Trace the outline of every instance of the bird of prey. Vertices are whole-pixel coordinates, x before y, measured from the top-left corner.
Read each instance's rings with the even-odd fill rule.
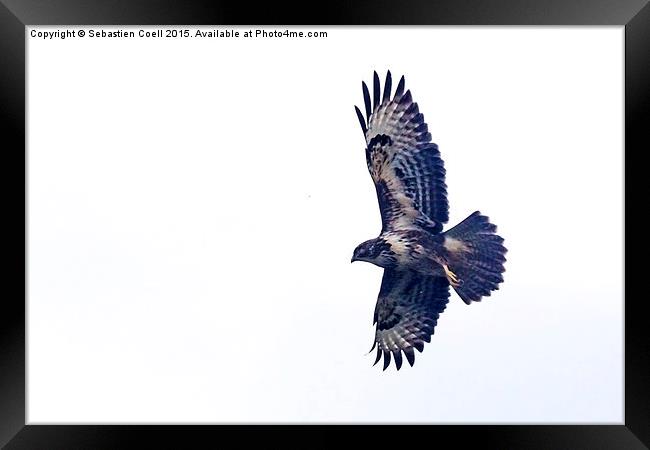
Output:
[[[366,261],[383,268],[384,273],[374,313],[375,339],[371,351],[377,346],[376,364],[383,357],[383,370],[388,367],[393,356],[398,371],[402,365],[402,351],[412,367],[414,363],[414,348],[422,353],[424,342],[430,342],[438,318],[448,304],[450,284],[466,304],[480,300],[498,288],[503,279],[506,248],[489,218],[476,211],[457,225],[443,232],[443,226],[449,219],[445,168],[437,145],[433,143],[422,113],[412,98],[410,90],[405,90],[405,80],[402,76],[394,93],[391,97],[392,77],[388,70],[382,95],[378,74],[374,72],[372,100],[366,83],[362,83],[366,116],[354,106],[365,138],[367,165],[376,189],[382,224],[380,235],[359,245],[354,251],[352,261]]]

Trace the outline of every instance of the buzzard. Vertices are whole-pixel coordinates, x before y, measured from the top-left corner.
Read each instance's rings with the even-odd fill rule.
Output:
[[[402,365],[402,351],[411,367],[414,363],[414,348],[422,353],[424,342],[430,342],[438,318],[448,304],[450,284],[466,304],[480,300],[498,288],[503,279],[506,248],[489,218],[476,211],[457,225],[443,232],[443,225],[449,221],[445,169],[437,145],[433,143],[423,116],[401,77],[395,92],[391,97],[392,77],[388,70],[382,95],[378,74],[374,72],[372,100],[366,83],[362,83],[366,117],[355,105],[356,113],[365,137],[367,165],[376,189],[382,224],[380,235],[359,245],[354,251],[352,261],[366,261],[383,268],[384,273],[374,313],[375,339],[371,351],[377,346],[376,364],[383,357],[383,370],[391,364],[391,354],[398,371]]]

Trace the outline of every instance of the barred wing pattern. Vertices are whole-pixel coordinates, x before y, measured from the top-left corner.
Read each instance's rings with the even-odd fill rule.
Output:
[[[434,233],[441,233],[443,224],[448,221],[447,187],[445,183],[445,168],[436,144],[431,142],[431,137],[423,116],[408,90],[404,93],[405,79],[401,77],[394,95],[391,99],[392,77],[388,70],[382,97],[379,77],[375,71],[373,79],[373,97],[371,102],[370,93],[366,84],[362,83],[365,107],[365,118],[359,108],[354,106],[366,140],[366,154],[367,164],[376,188],[381,213],[383,230],[389,230],[408,226],[414,223]]]
[[[402,366],[402,351],[412,367],[414,363],[414,348],[422,353],[424,342],[430,342],[439,315],[445,310],[449,296],[449,285],[445,277],[427,277],[410,270],[385,269],[381,287],[374,315],[376,326],[375,342],[371,351],[377,346],[377,353],[375,364],[384,356],[383,367],[384,371],[390,364],[392,355],[398,371]]]

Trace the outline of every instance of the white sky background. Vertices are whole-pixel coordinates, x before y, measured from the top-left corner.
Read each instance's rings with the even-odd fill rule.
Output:
[[[434,28],[381,28],[309,28],[329,31],[327,39],[28,39],[28,345],[28,422],[232,422],[623,423],[623,315],[622,292],[623,28]],[[452,226],[478,208],[497,224],[509,250],[504,285],[484,302],[466,306],[455,293],[414,368],[372,367],[373,311],[383,270],[366,263],[349,264],[355,245],[378,234],[381,222],[374,188],[366,167],[362,134],[352,106],[363,106],[361,81],[371,82],[372,69],[393,71],[394,85],[403,73],[446,163]]]

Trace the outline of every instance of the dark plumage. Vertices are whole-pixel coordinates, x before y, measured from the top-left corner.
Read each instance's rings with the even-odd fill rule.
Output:
[[[389,366],[392,357],[398,370],[403,365],[402,352],[410,365],[414,365],[414,349],[422,352],[425,342],[430,342],[438,317],[444,310],[448,301],[450,283],[465,303],[469,304],[491,294],[503,280],[505,249],[502,238],[496,234],[496,226],[477,211],[456,226],[442,233],[443,226],[450,219],[444,165],[437,145],[431,142],[431,135],[417,104],[413,102],[410,90],[405,91],[405,80],[402,76],[391,99],[392,76],[388,71],[383,96],[378,75],[374,72],[372,99],[366,83],[362,83],[365,117],[356,105],[355,111],[365,137],[367,165],[376,189],[382,223],[380,236],[360,244],[354,251],[352,261],[367,261],[385,269],[374,315],[376,331],[373,349],[377,347],[376,364],[383,357],[383,370]]]

